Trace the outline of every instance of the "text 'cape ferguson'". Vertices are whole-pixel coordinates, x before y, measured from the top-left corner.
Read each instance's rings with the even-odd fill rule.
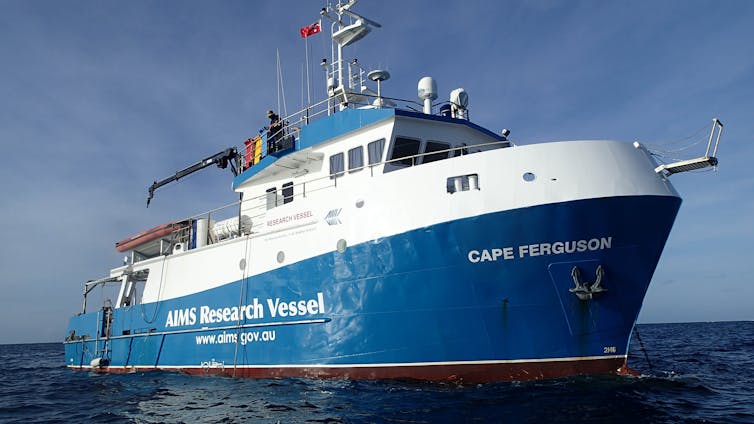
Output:
[[[470,262],[475,263],[503,260],[511,260],[519,258],[576,253],[601,250],[610,249],[612,244],[612,236],[605,237],[568,241],[543,242],[541,243],[520,245],[515,248],[513,246],[488,249],[474,250],[469,251],[467,257]]]

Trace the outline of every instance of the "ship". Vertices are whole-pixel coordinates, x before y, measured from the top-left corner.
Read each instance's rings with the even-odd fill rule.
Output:
[[[162,224],[115,243],[125,260],[105,276],[84,282],[82,310],[69,320],[64,343],[66,366],[73,369],[115,374],[167,369],[191,374],[259,378],[407,379],[468,382],[519,381],[587,374],[626,372],[629,343],[649,285],[682,201],[668,177],[680,172],[718,166],[716,155],[723,124],[715,118],[704,156],[664,165],[642,143],[604,140],[557,141],[520,145],[509,139],[510,130],[492,131],[469,120],[469,94],[462,88],[452,90],[447,101],[438,100],[437,82],[429,76],[418,80],[418,101],[383,96],[382,86],[391,76],[383,69],[368,70],[343,52],[381,25],[353,10],[354,0],[323,8],[318,21],[301,29],[302,38],[317,34],[329,23],[333,57],[323,60],[327,96],[284,118],[269,110],[270,123],[238,147],[229,147],[149,186],[147,206],[161,187],[207,167],[230,169],[239,201],[208,212]],[[111,287],[113,295],[92,306],[90,299],[99,287]]]

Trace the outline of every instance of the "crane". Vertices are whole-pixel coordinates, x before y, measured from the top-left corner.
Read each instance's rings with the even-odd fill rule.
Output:
[[[177,181],[181,178],[212,165],[215,164],[222,169],[226,169],[229,163],[234,176],[237,176],[240,168],[240,155],[234,147],[230,147],[225,149],[194,164],[184,169],[177,171],[175,174],[160,181],[154,181],[152,185],[148,188],[149,195],[147,201],[147,208],[153,198],[156,189],[172,182]]]

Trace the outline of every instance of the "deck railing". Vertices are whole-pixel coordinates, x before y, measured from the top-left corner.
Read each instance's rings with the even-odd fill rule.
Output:
[[[205,246],[251,234],[271,234],[275,232],[290,229],[290,225],[269,231],[264,220],[268,211],[280,205],[285,199],[276,192],[275,205],[269,209],[267,202],[268,194],[261,195],[227,204],[190,217],[180,221],[197,222],[204,219],[207,224]],[[510,147],[510,141],[499,141],[458,147],[437,151],[427,152],[388,160],[326,175],[293,185],[293,193],[290,199],[310,197],[315,193],[337,187],[339,178],[348,178],[347,174],[369,169],[370,179],[376,175],[375,169],[388,164],[411,160],[412,166],[421,165],[418,160],[425,156],[447,153],[447,159],[458,156],[477,153],[487,149]],[[88,281],[84,284],[82,313],[86,313],[88,295],[96,288],[111,284],[118,286],[122,284],[125,277],[135,280],[146,279],[145,275],[131,273],[131,264],[151,258],[138,255],[133,250],[130,261],[118,275]],[[169,244],[175,245],[178,241],[189,247],[189,236],[185,233],[187,228],[182,228],[165,237]],[[170,247],[161,251],[158,256],[168,255],[176,252]],[[218,226],[227,225],[221,238],[218,233]],[[241,222],[240,229],[237,222]]]
[[[260,160],[276,151],[285,150],[280,148],[272,150],[268,149],[268,141],[272,139],[278,142],[294,143],[299,140],[301,128],[316,120],[335,113],[343,108],[380,108],[403,109],[421,113],[422,103],[410,100],[375,95],[370,93],[343,92],[308,106],[281,119],[282,123],[281,129],[273,133],[269,133],[269,126],[265,126],[258,130],[257,136],[263,136],[262,151]],[[235,148],[240,152],[247,152],[247,145],[240,145]],[[433,108],[450,103],[445,101],[434,104]]]
[[[447,155],[442,161],[453,157],[477,153],[483,151],[511,146],[509,141],[495,141],[497,142],[482,143],[417,154],[383,161],[355,168],[347,169],[315,178],[286,187],[293,193],[285,196],[277,186],[276,191],[267,193],[227,204],[217,208],[186,218],[192,221],[206,220],[207,224],[206,245],[249,234],[266,234],[279,230],[268,230],[264,219],[267,215],[268,211],[287,203],[293,202],[298,198],[306,198],[322,191],[337,187],[340,178],[349,178],[348,174],[369,170],[369,177],[377,175],[375,169],[393,163],[401,163],[410,160],[413,167],[421,165],[420,158],[432,155]],[[195,247],[200,247],[206,244],[201,242]],[[205,234],[200,238],[204,241]],[[240,229],[238,224],[240,220]]]

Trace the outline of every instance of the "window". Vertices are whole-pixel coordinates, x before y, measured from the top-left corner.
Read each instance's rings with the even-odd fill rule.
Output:
[[[343,175],[344,165],[344,155],[342,152],[337,154],[330,156],[330,178],[334,179]]]
[[[453,156],[456,157],[469,154],[468,148],[466,143],[462,143],[458,146],[454,146],[455,148],[454,153],[453,151]]]
[[[402,137],[396,137],[393,145],[392,152],[387,165],[386,172],[412,166],[415,162],[416,158],[414,156],[418,155],[420,146],[420,140],[404,138]]]
[[[452,177],[447,178],[446,187],[448,193],[452,194],[458,192],[474,190],[480,190],[479,179],[478,174],[467,174],[469,175],[464,175]]]
[[[284,184],[282,186],[283,203],[286,204],[292,202],[294,197],[294,192],[293,185],[292,181]]]
[[[360,171],[363,167],[363,146],[358,146],[348,151],[348,161],[349,161],[348,165],[349,173]]]
[[[422,163],[428,163],[448,158],[449,154],[450,144],[442,142],[434,141],[427,141],[425,151],[424,150],[425,155],[423,156]],[[438,153],[431,154],[433,152],[442,152]]]
[[[369,143],[367,147],[368,153],[368,164],[373,165],[382,161],[382,156],[384,148],[385,140],[384,138],[379,140]]]
[[[266,209],[268,210],[272,209],[277,206],[277,191],[275,187],[273,187],[266,190]]]

